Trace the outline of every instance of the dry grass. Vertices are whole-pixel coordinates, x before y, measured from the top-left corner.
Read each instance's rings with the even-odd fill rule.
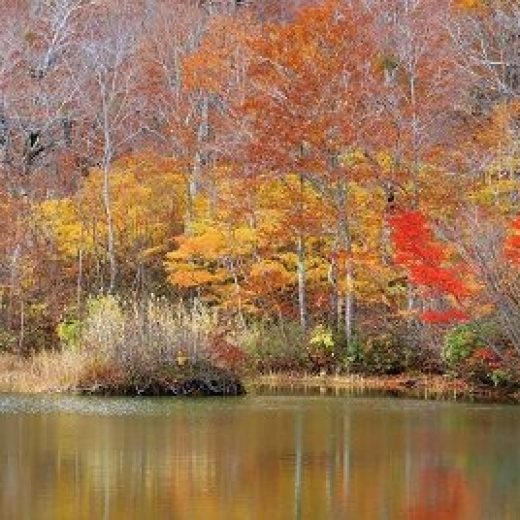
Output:
[[[520,395],[505,393],[499,389],[485,388],[471,385],[462,380],[445,375],[405,374],[394,376],[365,376],[356,374],[346,375],[328,375],[320,376],[305,374],[295,374],[273,373],[254,377],[247,382],[248,388],[265,387],[274,390],[288,388],[307,390],[318,389],[324,391],[328,390],[343,391],[354,394],[360,394],[372,392],[407,397],[416,397],[428,399],[460,399],[473,398],[486,400],[509,401],[520,401]]]
[[[66,391],[70,391],[75,388],[85,367],[85,355],[78,352],[66,351],[62,352],[43,352],[28,358],[23,358],[8,354],[0,355],[0,391],[5,392],[38,393],[44,393]]]
[[[204,356],[208,349],[218,325],[217,314],[197,302],[189,309],[181,305],[173,305],[165,300],[149,300],[146,305],[121,302],[111,296],[92,302],[88,316],[83,325],[79,349],[91,358],[95,358],[97,362],[108,363],[120,367],[126,371],[138,372],[151,369],[155,366],[174,363],[180,355],[194,361]]]
[[[520,394],[505,394],[499,390],[485,389],[469,385],[461,380],[441,375],[403,375],[395,376],[327,375],[323,376],[280,373],[253,376],[245,385],[251,389],[260,388],[268,388],[272,391],[289,389],[318,390],[325,392],[332,391],[338,393],[344,392],[361,395],[372,392],[378,392],[406,397],[416,397],[430,399],[461,399],[472,398],[499,401],[520,402]],[[8,354],[0,354],[0,392],[41,393],[70,392],[78,388],[85,375],[94,368],[94,358],[80,352],[65,351],[61,352],[45,352],[37,354],[30,358],[22,358]]]
[[[49,392],[64,392],[101,385],[108,387],[135,381],[142,383],[162,376],[165,367],[176,367],[181,363],[192,364],[207,357],[218,327],[216,314],[200,304],[195,304],[188,310],[181,305],[172,305],[163,300],[151,300],[145,305],[123,302],[113,297],[105,297],[91,301],[89,312],[81,326],[81,334],[75,343],[64,343],[59,351],[44,351],[27,358],[6,354],[0,356],[0,391],[36,393]]]

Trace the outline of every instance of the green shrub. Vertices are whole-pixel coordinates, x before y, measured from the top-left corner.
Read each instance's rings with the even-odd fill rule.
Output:
[[[450,369],[456,369],[463,362],[470,357],[475,350],[481,345],[481,339],[478,327],[474,324],[465,324],[456,327],[447,333],[445,337],[441,357]]]
[[[311,331],[307,346],[307,352],[311,368],[315,372],[326,372],[330,373],[338,369],[341,364],[341,348],[338,336],[334,333],[330,327],[320,324]]]
[[[335,343],[334,336],[332,331],[329,327],[319,324],[312,331],[308,343],[311,350],[330,352],[334,351]]]
[[[81,337],[82,323],[78,320],[72,320],[64,320],[58,324],[56,332],[61,343],[65,348],[70,349],[76,349],[80,346]]]
[[[495,387],[509,387],[512,383],[512,379],[511,375],[507,370],[500,368],[492,370],[489,376],[491,381]]]
[[[488,319],[457,326],[446,334],[442,354],[442,358],[449,370],[471,383],[500,387],[516,388],[520,382],[520,361],[518,355],[508,342],[500,328],[492,319]]]
[[[357,338],[355,338],[347,344],[345,340],[345,346],[343,350],[343,355],[342,357],[343,365],[347,372],[358,372],[362,370],[365,357],[364,354],[364,350],[362,342]]]
[[[14,334],[4,328],[0,328],[0,352],[7,352],[11,351],[16,344],[18,338]]]
[[[305,337],[298,322],[275,323],[268,321],[252,322],[241,335],[240,342],[249,357],[252,369],[265,372],[293,371],[297,372],[309,369],[309,361],[305,346]]]
[[[412,352],[410,348],[405,344],[399,336],[388,334],[384,334],[367,339],[364,348],[363,361],[361,367],[363,372],[374,375],[389,375],[398,374],[403,372],[411,365]]]

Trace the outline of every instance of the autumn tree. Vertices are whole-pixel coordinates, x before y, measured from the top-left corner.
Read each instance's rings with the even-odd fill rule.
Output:
[[[4,25],[1,37],[3,41],[3,69],[0,73],[3,87],[1,126],[4,172],[9,175],[10,190],[27,193],[31,197],[41,197],[50,192],[57,196],[72,189],[74,185],[73,173],[75,168],[71,166],[72,147],[74,138],[73,125],[78,88],[74,81],[73,62],[81,21],[86,9],[85,2],[78,0],[61,0],[52,3],[36,2],[31,10],[26,4],[18,3],[17,8],[7,9],[6,18],[10,21]]]
[[[307,183],[328,195],[337,210],[336,251],[348,258],[351,253],[351,240],[348,223],[347,208],[349,174],[344,157],[362,147],[363,126],[369,111],[371,55],[372,44],[365,28],[371,23],[362,3],[348,5],[331,1],[318,6],[302,9],[291,24],[267,26],[268,37],[260,36],[249,43],[251,57],[247,76],[249,84],[248,95],[242,107],[245,119],[251,123],[246,141],[247,161],[258,171],[266,171],[278,176],[296,174],[300,180],[300,201],[296,203],[300,215],[294,226],[295,248],[297,253],[298,293],[301,327],[307,327],[306,248],[308,230],[320,223],[307,220],[304,195]],[[353,308],[352,288],[354,271],[349,259],[344,275],[347,279],[343,296],[345,319],[345,328],[348,336],[352,336]]]
[[[107,254],[109,266],[109,279],[105,290],[110,293],[115,291],[118,271],[115,246],[116,242],[111,195],[110,173],[114,160],[131,149],[142,129],[140,114],[142,102],[137,95],[138,69],[136,62],[138,14],[134,11],[131,3],[123,1],[118,3],[100,5],[91,14],[87,21],[87,30],[80,60],[83,65],[77,76],[81,105],[80,112],[86,123],[82,125],[84,150],[95,166],[99,166],[103,174],[102,192],[107,226]]]
[[[426,219],[419,211],[402,211],[393,215],[390,220],[393,232],[392,236],[395,250],[395,260],[397,264],[405,268],[411,281],[423,290],[423,294],[433,307],[423,309],[421,313],[421,319],[426,322],[433,323],[455,323],[468,320],[469,316],[463,309],[462,305],[471,293],[467,283],[461,277],[461,273],[469,270],[462,263],[450,265],[448,247],[436,239],[431,228]]]

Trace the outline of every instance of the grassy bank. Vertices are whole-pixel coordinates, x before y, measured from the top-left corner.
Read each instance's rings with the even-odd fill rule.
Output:
[[[233,395],[243,393],[242,379],[253,390],[264,387],[275,389],[339,389],[355,393],[372,392],[426,398],[470,398],[518,401],[520,393],[520,358],[505,347],[500,357],[495,349],[481,345],[494,344],[472,325],[465,325],[448,334],[443,349],[433,350],[415,346],[404,336],[394,332],[378,333],[350,342],[324,325],[318,325],[305,335],[297,323],[285,322],[281,324],[260,321],[240,322],[196,301],[189,306],[152,299],[142,302],[128,302],[109,296],[90,300],[81,320],[65,320],[58,326],[60,345],[24,356],[6,352],[0,355],[0,390],[14,392],[76,392],[107,395]]]
[[[46,393],[69,392],[78,387],[85,364],[84,354],[75,352],[43,352],[28,358],[10,354],[0,354],[0,392],[31,393]]]
[[[206,362],[187,363],[182,366],[176,364],[137,373],[127,373],[119,367],[110,365],[93,367],[91,359],[85,354],[69,352],[42,352],[25,359],[11,354],[0,355],[0,392],[21,393],[72,393],[110,395],[145,395],[149,396],[166,395],[186,396],[193,395],[242,395],[245,391],[244,386],[236,375],[225,369]]]
[[[371,376],[358,374],[342,375],[324,375],[285,373],[281,372],[265,374],[248,372],[243,379],[246,392],[285,392],[360,395],[374,394],[425,399],[470,400],[520,403],[520,392],[469,383],[460,378],[437,374],[408,374]],[[76,352],[43,352],[28,358],[23,358],[10,354],[0,354],[0,392],[25,393],[94,393],[106,395],[163,395],[169,393],[173,395],[184,395],[182,391],[165,391],[165,386],[199,380],[201,372],[196,367],[180,369],[170,372],[170,380],[163,374],[160,379],[161,384],[157,387],[158,375],[151,376],[147,382],[129,384],[123,376],[118,381],[112,373],[109,379],[101,374],[90,380],[90,386],[85,386],[85,373],[90,371],[88,356]],[[229,373],[215,372],[213,368],[209,378],[229,377]],[[234,386],[238,380],[232,378],[227,381]],[[228,393],[243,393],[236,388]],[[147,386],[153,390],[146,391]]]
[[[163,301],[151,301],[146,305],[129,304],[112,297],[91,300],[83,321],[65,321],[58,331],[62,342],[52,350],[44,350],[24,356],[7,353],[0,355],[0,390],[14,392],[72,392],[108,395],[239,395],[245,390],[228,360],[233,358],[230,347],[222,338],[217,326],[216,316],[202,306],[193,307],[188,311],[180,305],[173,306]],[[227,355],[225,364],[222,359],[223,354]]]
[[[450,400],[468,400],[497,402],[520,403],[520,392],[516,390],[497,388],[469,383],[460,378],[447,375],[431,374],[410,374],[367,376],[358,374],[344,375],[330,375],[320,376],[309,374],[272,373],[246,378],[246,388],[252,392],[258,391],[281,392],[291,391],[314,394],[319,393],[345,395],[376,395],[427,399]]]

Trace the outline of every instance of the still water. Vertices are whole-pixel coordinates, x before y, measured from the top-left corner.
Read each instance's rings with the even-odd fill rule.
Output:
[[[520,519],[520,407],[338,396],[261,395],[240,398],[185,400],[172,398],[150,399],[20,396],[0,395],[0,519],[18,520],[75,519],[202,519],[206,520],[377,519]]]

